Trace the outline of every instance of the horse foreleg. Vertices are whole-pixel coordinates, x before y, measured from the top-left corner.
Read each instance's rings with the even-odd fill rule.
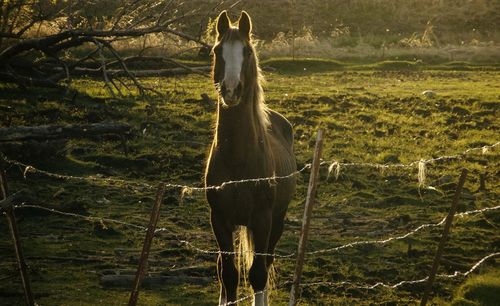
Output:
[[[267,256],[260,254],[267,253],[271,228],[271,221],[272,223],[271,212],[259,216],[253,223],[251,228],[253,235],[255,253],[252,265],[249,272],[249,279],[254,291],[254,298],[253,305],[258,306],[267,306],[268,304],[266,287],[268,278]]]
[[[237,297],[237,290],[239,279],[239,274],[234,262],[234,250],[232,232],[233,234],[234,227],[230,225],[221,218],[219,218],[216,214],[212,212],[211,219],[212,228],[216,238],[221,253],[218,258],[217,265],[217,272],[220,284],[220,290],[219,305],[223,305],[235,301]]]
[[[219,305],[224,305],[227,303],[226,292],[222,277],[222,256],[219,254],[217,258],[217,276],[220,287],[219,301]]]

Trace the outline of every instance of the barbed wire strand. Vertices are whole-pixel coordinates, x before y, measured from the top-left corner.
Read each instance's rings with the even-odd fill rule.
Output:
[[[422,159],[408,163],[388,163],[384,164],[378,163],[363,162],[355,163],[357,162],[344,163],[334,160],[329,163],[328,174],[331,175],[332,173],[337,180],[341,171],[340,169],[344,167],[369,167],[376,168],[384,170],[390,168],[410,168],[418,166],[419,170],[419,184],[423,185],[422,184],[425,179],[425,167],[427,164],[444,160],[449,160],[460,159],[472,152],[480,151],[484,154],[488,153],[492,149],[499,145],[500,145],[500,141],[491,145],[487,145],[479,147],[470,148],[460,153],[452,155],[446,155],[434,158]]]
[[[301,287],[326,286],[335,287],[347,285],[352,288],[361,289],[373,290],[379,287],[382,287],[390,289],[396,289],[404,285],[410,285],[427,282],[428,276],[421,279],[413,280],[403,280],[398,282],[394,284],[387,284],[383,282],[378,282],[372,285],[366,284],[359,284],[348,281],[332,282],[324,282],[326,281],[319,282],[301,283],[300,286]],[[500,252],[496,252],[485,256],[475,263],[470,269],[465,272],[456,271],[452,274],[439,274],[435,277],[441,278],[445,278],[449,279],[459,277],[466,277],[470,274],[476,270],[487,260],[493,257],[500,256]],[[254,296],[253,294],[241,298],[233,302],[225,303],[221,305],[234,305],[238,303],[252,298]],[[263,293],[268,290],[266,288],[265,290],[256,293]],[[291,281],[288,281],[283,284],[285,285],[291,283]]]
[[[223,304],[220,305],[223,306],[235,305],[246,300],[250,299],[254,297],[254,295],[258,294],[262,294],[266,292],[268,290],[266,289],[259,291],[253,294],[245,296],[232,302],[227,302]]]
[[[35,167],[31,165],[26,164],[19,161],[6,158],[4,158],[4,161],[9,164],[23,168],[22,172],[24,179],[28,179],[27,178],[28,173],[37,173],[53,178],[57,179],[78,181],[85,182],[101,182],[107,184],[120,184],[130,186],[139,186],[151,189],[155,187],[150,184],[143,182],[135,182],[128,180],[111,177],[102,177],[97,175],[83,176],[75,176],[71,175],[59,174],[43,170]]]
[[[426,228],[433,227],[438,227],[445,223],[446,217],[444,217],[440,222],[434,223],[423,224],[414,229],[407,233],[402,235],[390,237],[385,239],[373,240],[357,241],[332,248],[319,250],[315,251],[307,252],[308,255],[314,255],[323,253],[334,252],[344,249],[360,245],[379,244],[383,245],[396,240],[401,240],[413,235],[422,230]],[[481,209],[472,210],[456,214],[455,213],[455,217],[462,218],[469,215],[482,213],[488,211],[500,209],[500,205],[492,207],[488,207]]]
[[[337,161],[329,162],[324,161],[320,164],[330,164],[328,174],[335,173],[336,179],[340,174],[340,168],[353,166],[366,167],[373,167],[382,169],[391,168],[408,168],[418,165],[422,173],[419,176],[419,183],[422,184],[425,177],[425,164],[442,160],[458,159],[472,152],[481,150],[483,155],[500,144],[500,142],[496,142],[495,144],[472,148],[466,150],[461,153],[453,155],[446,155],[434,158],[426,159],[422,159],[406,164],[394,164],[364,163],[341,163]],[[135,182],[128,180],[110,177],[90,176],[85,177],[59,174],[39,169],[33,166],[14,160],[3,158],[9,164],[18,166],[24,168],[23,175],[26,180],[27,173],[39,173],[52,178],[70,180],[96,182],[102,182],[108,184],[118,184],[128,186],[144,187],[150,189],[155,188],[151,184],[143,182]],[[199,187],[165,182],[165,188],[174,188],[181,189],[183,194],[188,194],[195,191],[219,190],[229,185],[234,185],[242,183],[258,183],[263,181],[267,181],[271,183],[276,180],[291,178],[310,168],[312,164],[308,163],[302,168],[293,172],[288,175],[234,180],[223,182],[219,185]]]
[[[147,230],[147,227],[118,220],[105,217],[100,217],[84,215],[75,213],[67,212],[60,211],[52,208],[49,208],[37,205],[25,204],[15,205],[14,207],[15,209],[24,208],[33,208],[49,212],[55,214],[83,219],[90,222],[94,221],[105,222],[113,223],[132,228],[143,230]]]
[[[445,222],[446,216],[439,223],[430,223],[421,225],[407,233],[399,236],[390,237],[385,239],[373,240],[356,241],[331,248],[307,252],[306,255],[315,255],[324,253],[335,252],[344,249],[354,247],[360,245],[378,244],[383,245],[392,241],[404,239],[426,228],[440,226]],[[90,216],[60,211],[53,209],[37,205],[23,204],[14,206],[16,208],[32,208],[39,209],[56,214],[80,218],[89,221],[104,221],[142,230],[147,230],[147,228],[143,226],[126,222],[119,220],[103,217]],[[237,255],[239,252],[234,252],[215,250],[208,250],[200,248],[188,241],[179,239],[178,242],[199,253],[206,254],[212,254]],[[455,215],[456,218],[462,218],[467,216],[500,209],[500,205],[492,207],[488,207],[480,209],[466,211]],[[250,252],[256,255],[267,256],[273,256],[277,258],[291,258],[295,256],[295,253],[284,254],[274,253],[276,254],[264,253],[260,253],[249,250],[248,252]],[[164,232],[169,230],[166,228],[157,228],[154,233]]]
[[[240,254],[237,252],[226,251],[214,250],[208,250],[202,249],[196,246],[192,243],[186,240],[180,240],[179,242],[192,249],[199,253],[208,254],[216,254],[231,255],[235,255]],[[245,252],[251,253],[255,255],[268,256],[272,256],[278,258],[290,258],[295,256],[295,253],[283,254],[273,253],[275,254],[267,253],[263,253],[255,252],[251,250],[249,250]]]
[[[354,247],[359,245],[380,244],[384,245],[392,241],[404,239],[426,228],[441,226],[445,222],[446,218],[445,216],[440,222],[424,224],[419,226],[408,233],[398,236],[390,237],[386,239],[372,240],[356,241],[338,246],[333,248],[324,249],[306,252],[307,255],[315,255],[319,254],[339,251],[343,249]],[[190,242],[182,239],[180,242],[200,253],[209,254],[219,254],[236,255],[238,252],[231,252],[201,249]],[[456,218],[462,218],[469,215],[472,215],[494,210],[500,209],[500,205],[492,207],[488,207],[480,209],[472,210],[456,214]],[[272,256],[280,258],[287,258],[294,257],[296,253],[282,254],[275,254],[257,253],[257,255],[261,255]]]
[[[119,220],[103,217],[92,216],[62,211],[51,208],[44,207],[39,205],[25,204],[15,205],[14,207],[15,209],[26,208],[31,208],[38,209],[55,214],[65,216],[79,218],[91,222],[93,221],[106,222],[117,224],[124,226],[141,230],[146,232],[147,227]],[[215,251],[209,250],[204,250],[195,246],[191,243],[185,240],[178,240],[179,243],[183,244],[188,246],[194,250],[200,253],[209,254],[215,254],[234,255],[238,253],[236,252]],[[271,256],[287,258],[288,257],[292,257],[295,255],[294,253],[285,255],[276,254],[260,253],[251,251],[247,251],[253,253],[256,255]],[[156,229],[155,233],[165,232],[169,230],[168,228],[162,227]]]
[[[291,178],[310,168],[312,164],[310,163],[304,165],[301,169],[295,171],[287,175],[266,177],[258,178],[253,178],[237,180],[233,180],[224,182],[219,185],[208,186],[202,187],[197,187],[183,186],[183,188],[194,191],[218,190],[224,189],[226,186],[239,184],[242,183],[256,183],[256,184],[260,182],[267,181],[272,185],[275,180],[279,180]]]
[[[50,172],[36,168],[33,166],[14,160],[8,159],[4,159],[7,163],[24,168],[23,172],[23,176],[26,180],[28,173],[39,173],[49,177],[59,179],[92,182],[100,182],[108,184],[119,184],[127,186],[139,186],[151,189],[155,188],[154,186],[148,183],[140,182],[135,182],[127,180],[109,177],[91,176],[82,177],[80,176],[64,175]],[[277,180],[281,180],[291,178],[310,168],[311,164],[309,163],[304,165],[301,169],[295,171],[287,175],[276,175],[268,177],[254,178],[227,181],[223,182],[219,185],[207,186],[202,187],[190,186],[182,184],[171,183],[165,182],[165,187],[168,188],[181,189],[183,195],[190,194],[195,191],[220,190],[230,185],[233,185],[245,183],[255,183],[255,184],[266,181],[270,183]]]
[[[387,284],[382,282],[378,282],[372,285],[364,284],[358,284],[351,282],[347,281],[335,282],[318,282],[302,283],[300,287],[319,286],[336,286],[349,285],[353,288],[363,289],[367,289],[371,290],[379,287],[383,287],[391,289],[395,289],[403,285],[412,284],[422,283],[428,281],[428,276],[422,279],[412,280],[403,280],[397,283],[393,284]],[[464,272],[455,271],[453,274],[438,274],[437,277],[442,278],[453,278],[461,276],[464,277],[468,276],[469,274],[473,272],[488,259],[494,257],[499,256],[500,252],[495,252],[497,253],[492,253],[482,258],[471,267],[468,271]]]

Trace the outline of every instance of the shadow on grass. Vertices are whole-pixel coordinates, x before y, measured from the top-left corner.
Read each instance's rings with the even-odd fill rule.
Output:
[[[350,63],[337,61],[332,59],[310,58],[295,59],[289,58],[272,58],[261,62],[265,70],[275,71],[281,74],[296,75],[309,75],[315,73],[320,73],[338,71],[416,71],[425,70],[464,71],[498,71],[500,68],[500,64],[494,63],[475,63],[459,61],[429,64],[419,60],[415,61],[405,60],[388,60],[371,63],[364,63],[354,62]]]

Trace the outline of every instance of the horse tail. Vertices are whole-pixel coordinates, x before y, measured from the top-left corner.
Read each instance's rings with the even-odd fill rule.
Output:
[[[253,251],[254,249],[253,236],[250,229],[244,226],[240,226],[238,230],[238,250],[237,254],[238,258],[238,268],[242,274],[244,283],[244,287],[249,288],[248,274],[247,274],[251,267],[253,260]]]
[[[271,297],[276,288],[276,271],[273,263],[269,266],[268,275],[268,279],[266,289],[268,293],[269,306],[270,304],[271,306]]]
[[[249,291],[250,287],[248,279],[248,272],[252,266],[254,253],[254,248],[253,235],[250,229],[244,226],[240,226],[237,233],[238,247],[237,258],[238,256],[238,268],[242,275],[244,283],[244,287]],[[270,298],[271,294],[275,289],[276,271],[273,264],[271,264],[268,271],[268,280],[266,289]]]

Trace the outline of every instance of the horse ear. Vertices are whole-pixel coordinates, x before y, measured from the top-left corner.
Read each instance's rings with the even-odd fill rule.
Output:
[[[217,40],[220,40],[230,27],[230,21],[226,10],[225,10],[221,12],[217,19],[217,24],[216,28],[217,32]]]
[[[246,11],[242,11],[239,19],[238,24],[239,31],[242,35],[248,39],[250,38],[250,34],[252,30],[252,24],[251,19],[247,12]]]

